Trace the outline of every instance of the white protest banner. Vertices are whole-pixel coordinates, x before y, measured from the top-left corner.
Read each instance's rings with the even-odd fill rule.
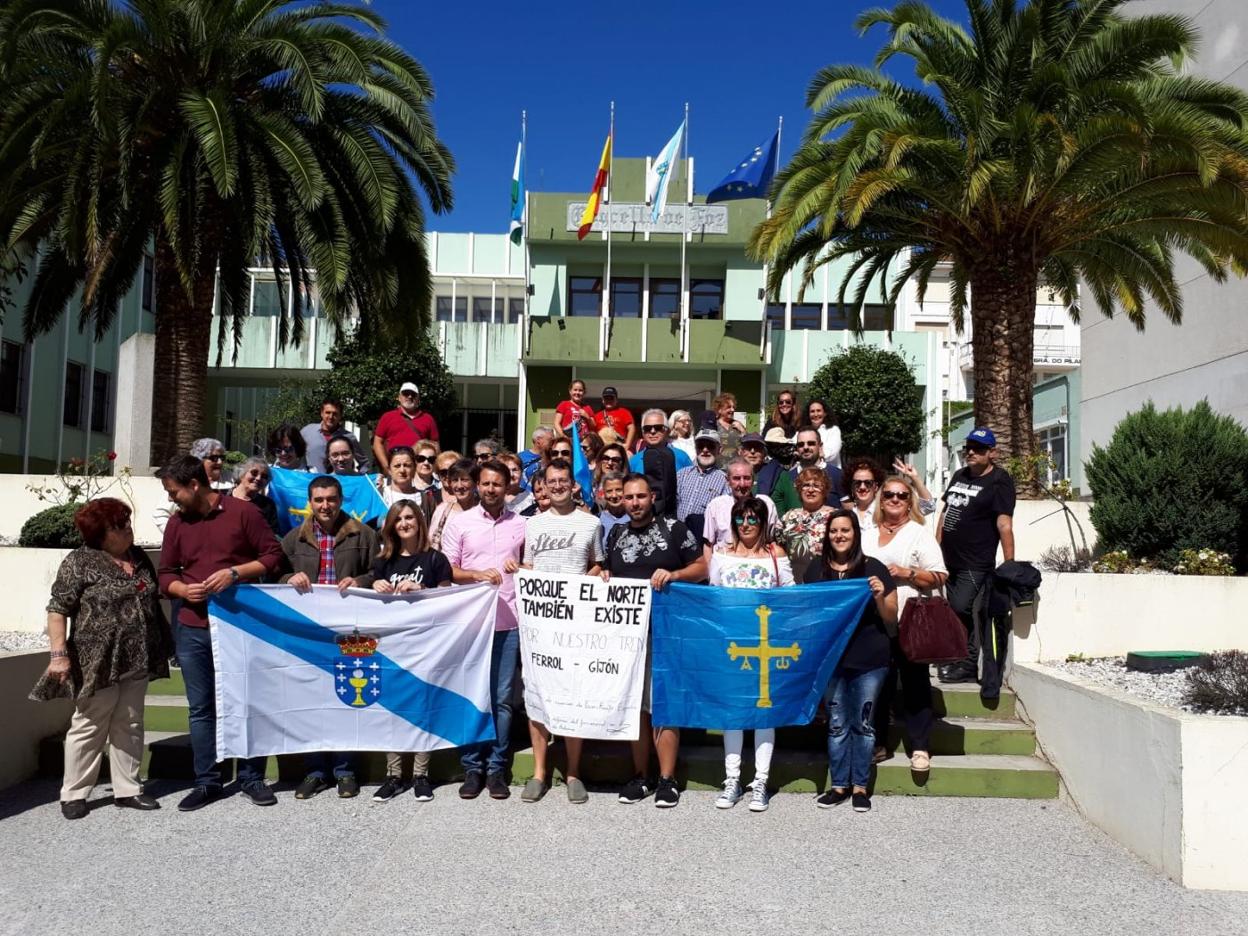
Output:
[[[515,576],[526,706],[529,716],[556,734],[584,739],[635,740],[639,735],[639,717],[645,678],[651,588],[647,580],[613,579],[607,583],[596,577],[519,570]]]

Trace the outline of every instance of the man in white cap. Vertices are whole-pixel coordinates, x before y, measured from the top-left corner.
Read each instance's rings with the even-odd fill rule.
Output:
[[[382,415],[373,434],[373,452],[379,469],[385,474],[389,469],[389,451],[395,447],[404,446],[413,447],[422,440],[439,441],[438,428],[432,416],[421,409],[419,389],[415,383],[409,381],[402,384],[397,397],[398,406]]]

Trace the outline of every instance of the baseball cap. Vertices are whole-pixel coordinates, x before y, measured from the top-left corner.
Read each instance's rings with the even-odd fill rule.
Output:
[[[400,388],[400,393],[409,392],[409,391],[419,396],[419,389],[415,383],[409,381],[403,383]]]
[[[695,435],[693,440],[695,445],[701,441],[707,441],[712,442],[717,446],[721,446],[721,440],[718,432],[713,429],[700,429]]]
[[[751,443],[754,443],[765,447],[765,440],[761,434],[754,432],[743,434],[740,441],[740,446],[744,446]]]
[[[603,388],[601,395],[603,397],[611,396],[612,397],[618,397],[617,389],[613,386],[608,386]]]
[[[977,444],[990,448],[996,447],[996,441],[995,436],[991,429],[984,427],[976,427],[966,438],[966,443]]]

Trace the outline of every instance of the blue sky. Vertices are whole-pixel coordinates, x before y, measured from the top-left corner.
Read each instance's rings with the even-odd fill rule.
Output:
[[[430,3],[413,0],[374,0],[373,8],[390,22],[389,34],[427,67],[438,93],[434,109],[438,132],[454,153],[459,168],[454,180],[455,210],[429,219],[431,231],[506,232],[509,185],[522,108],[529,112],[528,186],[534,190],[578,192],[589,188],[608,127],[610,100],[616,101],[616,156],[637,157],[656,154],[679,125],[686,100],[690,105],[690,152],[695,162],[695,189],[704,194],[755,145],[768,137],[783,114],[782,162],[791,155],[807,122],[803,96],[811,76],[826,63],[868,63],[885,36],[880,26],[861,39],[851,25],[860,11],[876,4],[847,0],[789,0],[648,4],[565,3],[546,0]],[[942,13],[957,17],[963,8],[960,0],[928,0]]]

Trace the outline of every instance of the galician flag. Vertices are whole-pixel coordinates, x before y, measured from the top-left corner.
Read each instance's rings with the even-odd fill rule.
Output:
[[[611,161],[612,135],[609,134],[604,145],[601,158],[589,196],[588,202],[579,221],[578,240],[583,240],[589,233],[597,217],[601,206],[603,190],[607,182]]]
[[[683,121],[679,128],[652,163],[647,172],[646,183],[646,200],[651,206],[651,222],[656,224],[666,207],[667,195],[672,170],[676,163],[685,129],[685,122]]]
[[[523,149],[523,142],[518,144],[511,186],[511,208],[509,236],[512,243],[518,245],[523,241],[524,217],[526,206],[526,196],[524,178]]]

